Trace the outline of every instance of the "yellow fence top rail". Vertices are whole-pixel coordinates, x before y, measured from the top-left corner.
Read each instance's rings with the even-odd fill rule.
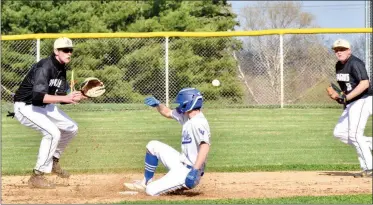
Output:
[[[372,33],[372,28],[310,28],[306,29],[273,29],[269,30],[249,31],[238,31],[216,32],[159,32],[137,33],[125,33],[127,32],[119,33],[54,33],[34,34],[12,35],[5,35],[1,36],[1,40],[18,40],[41,39],[53,39],[58,38],[63,36],[70,38],[138,38],[161,37],[221,37],[244,36],[250,36],[273,35],[296,34],[320,34],[347,33]]]

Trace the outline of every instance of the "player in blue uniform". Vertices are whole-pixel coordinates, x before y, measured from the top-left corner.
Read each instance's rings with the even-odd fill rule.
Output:
[[[207,156],[210,148],[210,128],[207,120],[201,110],[203,102],[203,98],[200,92],[194,88],[184,88],[177,94],[176,101],[179,105],[176,109],[172,110],[161,103],[153,97],[149,97],[145,99],[145,104],[156,108],[159,113],[164,117],[176,120],[182,125],[181,140],[181,153],[180,153],[168,145],[162,142],[153,140],[146,145],[147,150],[145,158],[145,170],[143,180],[137,181],[133,183],[123,183],[127,189],[145,191],[149,195],[156,196],[178,190],[191,189],[198,185],[205,169]],[[153,180],[154,173],[158,165],[158,160],[170,171],[164,176],[157,180]]]

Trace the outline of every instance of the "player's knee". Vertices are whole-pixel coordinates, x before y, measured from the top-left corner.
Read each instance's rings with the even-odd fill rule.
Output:
[[[338,132],[335,130],[334,129],[333,136],[336,138],[340,138],[339,132]]]
[[[69,126],[67,126],[63,129],[61,131],[64,138],[66,137],[70,139],[76,136],[78,132],[78,126],[74,123],[70,124]]]
[[[75,122],[71,122],[64,130],[64,131],[72,133],[77,133],[78,131],[78,126]]]
[[[344,137],[348,137],[343,135],[346,135],[338,129],[336,127],[333,132],[334,137],[339,139]]]
[[[158,148],[161,143],[162,142],[160,142],[156,140],[151,140],[146,146],[147,149],[150,153],[155,154],[153,153],[157,152]]]
[[[48,134],[43,137],[45,137],[52,140],[57,141],[59,141],[61,136],[61,134],[60,130],[56,128],[57,129],[49,130],[48,129]]]
[[[160,145],[160,142],[156,140],[151,140],[151,142],[150,140],[146,146],[148,148],[156,147],[159,143]]]
[[[78,131],[78,126],[75,124],[72,125],[70,130],[73,136],[73,137],[77,135]]]

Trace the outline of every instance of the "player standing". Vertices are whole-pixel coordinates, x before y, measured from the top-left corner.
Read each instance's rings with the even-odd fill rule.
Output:
[[[14,112],[16,118],[21,124],[41,132],[43,136],[41,141],[38,155],[36,165],[33,170],[33,173],[28,182],[30,187],[41,188],[53,188],[56,186],[44,177],[44,173],[54,173],[63,178],[67,178],[71,175],[59,166],[59,159],[64,150],[73,137],[77,134],[78,128],[77,124],[53,103],[61,103],[72,104],[77,102],[84,98],[80,92],[73,92],[67,95],[68,85],[66,79],[66,64],[70,62],[73,49],[73,45],[71,40],[67,38],[58,38],[54,43],[54,49],[53,54],[48,57],[41,60],[32,66],[16,92],[14,98]]]
[[[198,185],[201,177],[203,176],[207,157],[210,147],[210,130],[208,122],[201,110],[203,102],[203,98],[200,92],[194,88],[184,88],[177,94],[176,101],[179,105],[176,109],[172,110],[162,104],[152,96],[145,99],[145,104],[156,108],[160,114],[167,118],[172,118],[177,121],[182,125],[182,131],[181,146],[182,152],[180,153],[168,145],[154,140],[149,142],[146,147],[144,179],[133,183],[124,183],[124,186],[131,190],[135,190],[146,191],[147,195],[156,196],[178,190],[191,189]],[[152,180],[159,161],[170,171],[166,175],[159,179],[154,181]]]
[[[355,147],[358,155],[358,159],[360,163],[360,166],[363,171],[354,175],[354,177],[372,177],[372,155],[371,151],[372,147],[372,137],[368,137],[364,136],[364,130],[367,123],[368,119],[372,114],[372,98],[373,92],[365,66],[364,62],[355,56],[351,54],[350,44],[347,40],[341,39],[337,39],[334,43],[332,48],[335,52],[338,61],[336,64],[336,75],[337,81],[341,89],[344,93],[343,100],[338,102],[345,105],[345,108],[334,130],[334,136],[342,141]]]

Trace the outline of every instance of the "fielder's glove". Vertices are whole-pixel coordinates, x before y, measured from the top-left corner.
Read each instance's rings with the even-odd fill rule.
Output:
[[[155,107],[159,105],[160,103],[161,102],[154,97],[152,96],[150,97],[145,98],[144,102],[147,106],[148,105],[152,107]]]
[[[201,176],[201,171],[197,169],[192,168],[190,172],[188,174],[185,180],[185,184],[187,188],[191,189],[197,186],[199,183]]]
[[[104,83],[97,78],[93,77],[88,77],[90,78],[86,78],[80,87],[80,90],[84,96],[92,98],[98,97],[105,93],[105,87]]]
[[[335,100],[340,104],[346,104],[347,101],[346,96],[343,92],[339,87],[332,83],[331,84],[327,89],[326,88],[328,94],[330,97],[331,98]]]

